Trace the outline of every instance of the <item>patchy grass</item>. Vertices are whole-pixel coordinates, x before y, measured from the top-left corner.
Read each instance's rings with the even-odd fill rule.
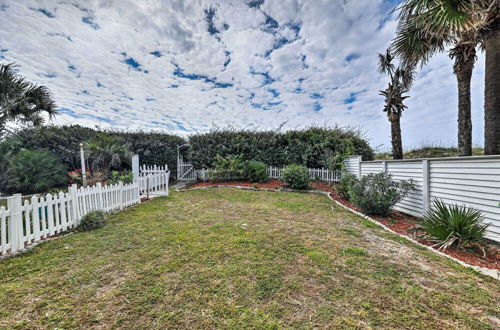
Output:
[[[109,225],[95,231],[79,233],[46,243],[26,254],[0,262],[0,328],[290,328],[459,328],[486,329],[499,327],[499,282],[479,275],[447,259],[417,248],[412,244],[335,206],[323,196],[311,194],[245,191],[232,189],[208,189],[174,194],[167,198],[160,198],[111,216]]]

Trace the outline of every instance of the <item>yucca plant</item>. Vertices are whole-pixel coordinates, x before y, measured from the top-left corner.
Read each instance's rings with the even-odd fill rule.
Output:
[[[475,245],[481,248],[484,257],[486,253],[479,243],[484,242],[484,234],[489,225],[483,223],[484,218],[481,211],[464,206],[456,205],[446,205],[443,201],[435,199],[432,208],[426,214],[422,220],[413,231],[425,233],[421,237],[437,243],[433,246],[438,246],[440,250],[445,250],[451,247],[459,249],[467,245]]]

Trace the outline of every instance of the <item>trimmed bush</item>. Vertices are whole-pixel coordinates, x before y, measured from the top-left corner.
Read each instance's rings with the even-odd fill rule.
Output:
[[[332,159],[338,163],[342,158],[352,153],[362,155],[364,160],[372,160],[374,155],[373,150],[357,131],[335,127],[333,128],[311,128],[302,130],[278,131],[260,131],[229,129],[215,130],[208,133],[191,135],[189,139],[190,146],[188,158],[196,169],[210,168],[217,154],[222,156],[235,155],[241,155],[243,161],[254,160],[261,161],[270,166],[282,166],[292,164],[300,164],[310,168],[332,167],[330,163]]]
[[[5,188],[8,192],[15,193],[31,193],[44,192],[51,188],[62,187],[68,183],[69,177],[67,173],[66,166],[54,155],[46,151],[22,150],[10,159],[9,166],[4,179]]]
[[[86,215],[82,217],[81,222],[77,228],[77,230],[82,231],[89,231],[97,229],[103,227],[105,224],[106,219],[106,215],[107,214],[102,211],[96,210],[98,211],[92,211],[86,214]]]
[[[292,164],[294,165],[289,165],[283,170],[283,174],[281,178],[282,181],[288,184],[288,187],[292,189],[303,190],[307,189],[309,185],[309,175],[308,170],[305,166],[298,165]]]
[[[252,182],[257,183],[262,183],[267,182],[268,178],[269,178],[267,172],[267,166],[265,163],[253,160],[246,162],[244,176]]]
[[[391,208],[398,202],[408,194],[408,192],[415,189],[415,184],[411,181],[405,181],[397,182],[392,180],[392,176],[387,173],[379,173],[375,174],[369,174],[359,179],[355,178],[352,182],[349,191],[349,200],[359,207],[364,213],[369,215],[386,216],[390,213]]]
[[[339,183],[336,187],[337,192],[341,195],[344,199],[349,200],[350,198],[349,192],[353,184],[356,182],[357,178],[355,175],[345,172],[343,172]]]
[[[214,181],[223,180],[231,180],[240,179],[244,178],[245,162],[241,161],[241,156],[236,156],[232,155],[224,157],[217,155],[215,160],[212,166],[212,170],[208,171],[208,176],[210,180],[216,180]]]
[[[435,200],[430,211],[428,211],[422,220],[417,223],[417,227],[413,230],[424,232],[424,237],[430,240],[437,241],[441,250],[451,247],[459,248],[472,243],[483,243],[485,232],[489,225],[483,223],[483,217],[481,211],[457,205],[448,205],[439,200]]]

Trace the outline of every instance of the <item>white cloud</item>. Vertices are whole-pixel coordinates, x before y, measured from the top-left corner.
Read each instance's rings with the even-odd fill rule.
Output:
[[[387,83],[376,71],[376,53],[386,50],[397,24],[390,15],[390,0],[349,0],[312,1],[308,0],[266,1],[257,9],[239,0],[216,1],[108,0],[80,1],[0,0],[0,21],[0,49],[4,49],[2,62],[15,62],[20,65],[21,74],[50,88],[63,112],[56,122],[133,129],[166,129],[180,134],[209,129],[213,125],[224,126],[230,123],[242,126],[254,125],[261,128],[276,128],[286,120],[288,128],[313,124],[335,123],[360,127],[375,145],[389,146],[390,142],[389,124],[382,111],[383,99],[377,92]],[[455,144],[457,103],[456,82],[451,69],[452,63],[444,54],[432,60],[419,75],[408,103],[409,108],[402,119],[403,137],[405,145],[416,145],[423,141],[439,141]],[[482,114],[483,60],[481,56],[473,78],[474,139],[481,144],[483,131]],[[205,11],[214,9],[211,30]]]

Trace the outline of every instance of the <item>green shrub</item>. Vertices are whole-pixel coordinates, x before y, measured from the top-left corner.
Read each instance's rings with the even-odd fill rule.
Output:
[[[241,156],[229,155],[231,156],[224,157],[217,155],[213,164],[212,165],[212,169],[208,172],[208,176],[210,180],[230,180],[241,179],[244,177],[245,163],[241,160]]]
[[[267,181],[268,180],[267,167],[265,163],[253,160],[246,162],[244,176],[252,182],[263,183]]]
[[[6,188],[9,192],[24,193],[32,193],[43,192],[51,188],[60,187],[64,186],[68,183],[69,177],[66,170],[66,166],[55,156],[49,152],[45,151],[22,150],[10,159],[5,181]]]
[[[171,177],[176,177],[176,168],[177,146],[185,144],[186,140],[182,137],[161,132],[125,131],[118,131],[110,130],[102,131],[77,125],[65,126],[50,126],[22,128],[11,133],[6,137],[17,142],[12,148],[16,154],[20,149],[43,150],[51,152],[63,161],[67,166],[71,170],[80,168],[80,149],[79,144],[84,141],[92,140],[99,134],[111,135],[121,138],[123,142],[129,145],[132,152],[139,155],[141,165],[160,165],[167,164],[172,173]],[[115,169],[120,170],[130,169],[129,163],[123,163]],[[187,148],[181,148],[181,153],[185,152]]]
[[[119,184],[117,183],[122,182],[125,184],[129,184],[133,182],[133,173],[129,171],[125,171],[120,173],[119,171],[112,171],[108,180],[107,181],[108,184]]]
[[[283,171],[281,179],[284,182],[288,184],[291,189],[303,190],[308,188],[309,180],[309,176],[308,169],[303,166],[292,164],[294,165],[288,165]]]
[[[264,131],[233,129],[220,129],[205,133],[196,134],[189,137],[189,160],[197,169],[210,168],[217,154],[222,156],[233,155],[242,155],[242,160],[254,160],[261,161],[270,166],[282,166],[290,164],[300,164],[310,168],[329,167],[332,162],[338,166],[339,162],[345,155],[353,153],[362,156],[364,160],[372,160],[374,155],[373,151],[366,140],[357,131],[338,127],[328,128],[320,128],[314,127],[301,130],[277,131]]]
[[[337,192],[341,195],[344,199],[349,200],[350,198],[349,192],[353,184],[356,182],[357,178],[355,175],[345,172],[343,172],[339,183],[336,187]]]
[[[362,209],[365,214],[372,215],[384,216],[388,215],[392,207],[403,198],[407,196],[408,192],[415,189],[415,185],[411,180],[398,182],[392,180],[392,175],[385,173],[378,173],[364,176],[360,179],[353,180],[349,193],[350,201]]]
[[[414,230],[424,232],[425,238],[432,240],[437,241],[442,250],[452,247],[460,248],[465,245],[473,243],[480,243],[484,242],[484,234],[489,225],[483,223],[483,217],[481,211],[457,205],[448,205],[439,200],[435,200],[431,209],[418,224]]]
[[[91,211],[84,216],[82,217],[81,222],[77,228],[77,230],[82,231],[89,231],[97,229],[103,227],[105,223],[106,219],[106,215],[107,214],[102,211]]]
[[[121,138],[114,136],[101,133],[92,139],[85,142],[84,147],[87,156],[92,170],[102,172],[107,177],[109,177],[111,168],[118,169],[122,168],[122,163],[130,163],[132,155],[128,146]]]

